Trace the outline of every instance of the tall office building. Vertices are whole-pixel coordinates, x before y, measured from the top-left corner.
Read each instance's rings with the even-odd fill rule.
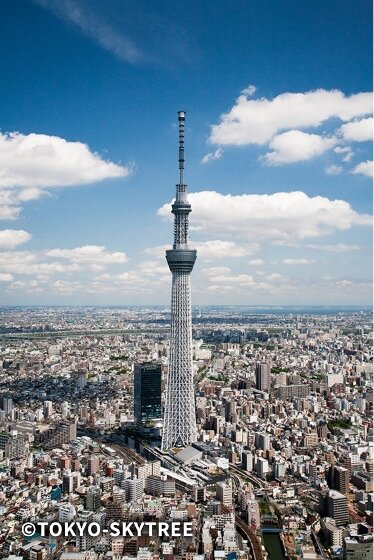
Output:
[[[101,503],[101,490],[99,486],[92,485],[87,489],[86,496],[86,510],[95,512],[99,510]]]
[[[11,414],[13,407],[12,399],[13,398],[4,396],[0,398],[0,407],[5,413],[6,414]]]
[[[151,421],[162,418],[161,405],[161,365],[150,363],[137,363],[134,369],[134,418],[136,427],[140,429]]]
[[[53,405],[52,401],[44,401],[43,404],[43,415],[45,419],[47,419],[52,415],[53,411]]]
[[[181,110],[178,114],[179,128],[179,182],[176,187],[176,198],[172,206],[172,212],[174,216],[174,240],[173,249],[166,251],[166,257],[172,276],[171,313],[171,332],[169,369],[167,383],[162,444],[162,449],[166,450],[171,448],[187,446],[197,440],[192,362],[192,331],[190,281],[190,275],[196,259],[196,250],[192,250],[188,244],[189,215],[192,206],[187,202],[186,186],[184,182],[184,135],[185,113]]]
[[[241,462],[241,468],[249,472],[252,472],[253,468],[253,452],[250,450],[244,450],[242,453]]]
[[[349,470],[341,466],[331,465],[330,466],[327,472],[326,477],[327,482],[330,489],[334,489],[343,494],[348,494],[349,490]]]
[[[216,495],[217,499],[225,505],[231,507],[232,507],[233,500],[232,491],[232,487],[228,484],[225,482],[218,482],[216,485]]]
[[[349,513],[347,496],[344,495],[335,490],[330,490],[327,495],[326,499],[327,511],[327,516],[333,518],[337,526],[345,524],[349,522]]]
[[[270,388],[271,372],[271,364],[266,362],[258,362],[256,365],[256,389],[261,390],[259,391],[269,392]]]

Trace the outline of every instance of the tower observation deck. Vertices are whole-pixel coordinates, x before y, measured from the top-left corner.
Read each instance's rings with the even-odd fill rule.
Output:
[[[185,111],[178,111],[179,131],[179,182],[176,186],[176,197],[171,210],[174,215],[174,239],[173,248],[166,251],[166,257],[172,276],[171,311],[171,329],[169,369],[166,387],[166,396],[162,442],[161,446],[162,450],[187,446],[196,441],[197,437],[192,361],[192,333],[190,275],[196,259],[196,251],[190,248],[188,242],[189,214],[192,208],[187,199],[186,184],[184,184],[184,139]]]

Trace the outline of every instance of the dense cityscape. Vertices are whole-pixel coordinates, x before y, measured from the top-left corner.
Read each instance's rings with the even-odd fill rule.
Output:
[[[4,0],[2,4],[0,117],[0,560],[373,560],[374,480],[372,238],[373,117],[372,74],[372,4],[367,0],[193,2],[98,0]]]
[[[373,449],[372,318],[369,309],[258,309],[227,307],[194,308],[192,316],[193,379],[196,403],[197,441],[184,448],[160,451],[170,346],[170,308],[73,308],[2,308],[0,324],[0,396],[1,558],[80,560],[105,558],[151,560],[254,559],[368,559],[372,557],[373,487]],[[191,536],[107,535],[104,530],[112,521],[190,521],[194,529]],[[102,527],[101,535],[62,536],[44,535],[24,536],[21,531],[23,523],[82,521],[94,521]]]

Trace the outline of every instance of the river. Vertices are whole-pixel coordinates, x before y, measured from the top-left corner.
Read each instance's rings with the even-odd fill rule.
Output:
[[[268,560],[284,560],[285,556],[283,550],[280,539],[280,533],[263,533],[263,539],[264,545],[268,553]]]

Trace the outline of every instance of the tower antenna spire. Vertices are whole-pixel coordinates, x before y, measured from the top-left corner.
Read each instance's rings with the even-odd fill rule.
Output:
[[[184,138],[185,116],[186,115],[185,111],[178,111],[179,135],[179,185],[181,188],[184,184],[184,165],[185,161],[184,156]]]

